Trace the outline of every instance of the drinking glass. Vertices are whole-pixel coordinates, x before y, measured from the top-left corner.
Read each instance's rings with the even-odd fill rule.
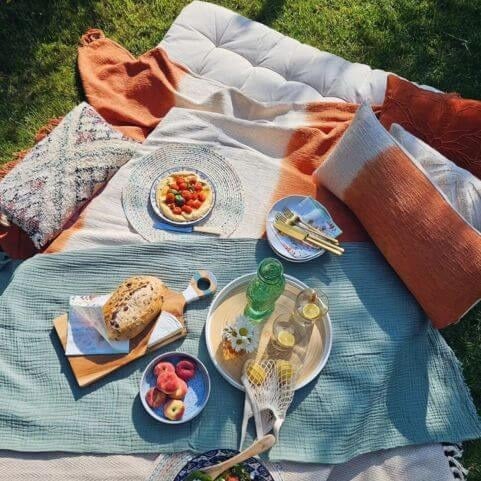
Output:
[[[301,291],[296,298],[295,308],[293,314],[295,321],[307,327],[312,325],[328,313],[328,306],[329,304],[327,295],[322,291],[311,288],[308,288]]]

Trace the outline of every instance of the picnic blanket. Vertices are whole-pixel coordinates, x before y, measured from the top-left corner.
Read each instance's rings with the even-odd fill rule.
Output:
[[[96,249],[53,255],[39,255],[21,264],[0,299],[0,344],[2,351],[2,367],[0,374],[0,448],[27,451],[59,450],[77,452],[129,453],[166,452],[186,450],[203,451],[221,446],[234,448],[238,443],[244,396],[223,380],[209,360],[202,335],[209,302],[204,301],[189,308],[187,315],[188,338],[173,347],[199,356],[207,365],[212,377],[212,395],[203,414],[190,423],[160,429],[143,410],[138,395],[138,382],[143,369],[152,357],[148,356],[118,371],[107,379],[87,388],[77,387],[52,326],[52,319],[67,309],[69,295],[108,292],[121,280],[133,274],[157,275],[174,288],[181,289],[194,269],[207,268],[217,275],[221,287],[237,276],[254,271],[258,261],[272,253],[264,241],[199,239],[196,243],[176,241],[155,244]],[[346,253],[342,258],[323,257],[309,264],[288,266],[287,272],[315,287],[324,289],[331,299],[334,345],[328,365],[316,380],[298,392],[277,444],[270,454],[270,458],[306,462],[339,463],[365,452],[409,444],[470,439],[481,435],[481,427],[455,357],[439,333],[431,328],[417,304],[372,244],[346,244]]]
[[[386,72],[372,71],[368,66],[353,64],[325,52],[320,52],[285,37],[259,24],[255,24],[225,9],[202,2],[194,2],[182,12],[161,45],[177,59],[189,66],[198,75],[184,74],[188,70],[180,66],[176,74],[174,68],[167,65],[166,78],[173,79],[174,91],[160,97],[154,93],[150,100],[174,99],[170,106],[186,107],[196,110],[212,111],[251,121],[253,126],[263,123],[291,127],[274,138],[264,138],[262,142],[274,144],[273,167],[268,174],[275,176],[282,171],[296,170],[305,161],[320,162],[347,126],[356,106],[334,104],[308,103],[313,100],[363,102],[382,102]],[[99,199],[99,203],[83,215],[73,229],[67,231],[52,250],[68,250],[143,241],[129,226],[122,212],[120,199],[127,168],[123,172],[119,172]],[[90,48],[97,51],[97,59],[104,67],[95,70],[104,80],[109,78],[109,69],[114,68],[124,79],[149,67],[147,63],[128,54],[121,59],[102,54],[106,52],[93,34]],[[346,232],[345,239],[366,240],[365,234],[350,213],[325,192],[318,192],[318,197],[333,211]],[[156,138],[151,133],[144,146],[144,153],[154,149],[162,141],[164,133]],[[206,75],[238,88],[247,95],[239,95],[238,89],[227,89],[217,82],[208,81],[200,75]],[[135,108],[144,109],[132,82],[130,94]],[[118,96],[107,103],[104,115],[108,117],[109,108],[124,107]],[[215,63],[214,58],[219,53],[226,55],[236,51],[236,58]],[[247,69],[238,67],[246,64],[236,60],[239,53],[251,62],[251,57],[258,57]],[[400,469],[418,471],[406,456]],[[267,48],[277,52],[277,59],[274,63],[263,51]],[[99,109],[98,98],[88,94],[89,101]],[[312,192],[312,186],[305,190],[304,185],[298,186],[298,192]],[[144,137],[153,127],[154,123],[145,130],[137,129]],[[127,118],[122,121],[136,126],[138,121]],[[286,49],[296,53],[291,57],[285,57]],[[305,146],[306,141],[317,138],[317,142]],[[80,69],[82,79],[89,66]],[[254,97],[261,102],[250,102],[249,97]],[[200,13],[200,7],[213,11]],[[262,46],[258,44],[258,37],[263,39]],[[403,456],[401,448],[394,451]],[[279,74],[285,78],[279,83]],[[183,141],[188,141],[189,131]],[[261,101],[279,102],[266,104]],[[295,181],[289,185],[295,189]],[[273,78],[266,82],[268,76]]]
[[[409,446],[362,455],[346,463],[339,465],[317,465],[286,462],[278,463],[266,462],[268,469],[276,476],[275,481],[370,481],[374,479],[378,481],[452,481],[461,479],[462,468],[452,454],[459,456],[461,452],[456,447],[444,447],[439,444]],[[169,477],[173,470],[177,474],[188,456],[193,457],[193,453],[183,452],[172,455],[163,454],[129,455],[73,454],[57,453],[19,453],[0,451],[0,471],[11,481],[38,481],[39,479],[51,481],[64,480],[67,472],[69,480],[82,481],[147,481],[172,481],[173,476]]]
[[[302,194],[315,196],[325,204],[344,232],[344,240],[364,240],[368,237],[351,212],[325,188],[315,185],[311,176],[345,131],[358,107],[356,103],[336,102],[259,102],[232,88],[189,72],[173,63],[162,49],[154,49],[135,59],[121,46],[97,32],[88,34],[79,50],[79,67],[88,100],[107,121],[111,122],[124,132],[139,138],[132,130],[149,134],[137,159],[144,153],[157,148],[161,136],[177,137],[182,142],[209,142],[231,148],[228,159],[240,175],[249,205],[245,210],[246,216],[231,237],[260,237],[264,234],[263,221],[270,206],[275,200],[290,194]],[[73,225],[62,233],[49,247],[48,253],[105,245],[143,242],[142,237],[132,232],[123,212],[120,200],[123,187],[136,160],[132,160],[117,173],[104,191],[90,203]],[[183,124],[180,130],[175,117],[167,127],[168,119],[176,109],[192,113],[194,125]],[[156,112],[154,119],[148,116]]]

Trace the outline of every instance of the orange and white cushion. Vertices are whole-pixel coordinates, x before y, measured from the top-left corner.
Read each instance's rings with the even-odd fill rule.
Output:
[[[333,151],[314,174],[315,178],[349,206],[356,215],[387,260],[419,302],[436,327],[441,328],[457,321],[481,299],[481,234],[457,213],[445,196],[433,183],[419,162],[409,155],[381,125],[369,106],[362,105],[350,126]]]

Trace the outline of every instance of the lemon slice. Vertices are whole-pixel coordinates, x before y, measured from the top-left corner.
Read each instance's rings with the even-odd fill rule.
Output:
[[[293,347],[295,344],[295,336],[290,332],[286,330],[281,330],[278,334],[277,338],[279,343],[280,344],[284,347],[289,348]]]
[[[313,320],[319,317],[321,313],[319,306],[313,303],[308,303],[303,306],[302,313],[305,318],[311,320]]]

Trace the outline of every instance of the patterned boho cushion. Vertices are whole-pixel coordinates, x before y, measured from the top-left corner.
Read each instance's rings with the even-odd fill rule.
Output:
[[[417,160],[427,172],[431,180],[442,192],[456,211],[460,213],[466,221],[481,232],[481,180],[476,177],[468,171],[459,167],[427,144],[413,135],[397,124],[393,124],[390,129],[391,134],[409,154]]]
[[[314,174],[318,180],[349,206],[359,219],[384,256],[418,301],[436,327],[441,328],[457,321],[481,299],[481,234],[471,226],[457,213],[430,179],[423,167],[400,146],[379,122],[369,106],[363,105],[334,150]]]
[[[128,161],[136,151],[136,143],[126,138],[119,132],[115,130],[88,104],[84,102],[74,108],[52,132],[32,149],[28,154],[0,183],[0,213],[23,230],[32,240],[36,247],[40,248],[57,236],[72,216],[107,183],[120,167]]]
[[[429,91],[419,87],[414,84],[395,75],[389,75],[384,103],[381,109],[380,120],[383,126],[388,130],[393,123],[397,123],[414,135],[427,143],[456,164],[472,173],[477,177],[481,179],[481,101],[464,99],[457,94],[448,94]]]

